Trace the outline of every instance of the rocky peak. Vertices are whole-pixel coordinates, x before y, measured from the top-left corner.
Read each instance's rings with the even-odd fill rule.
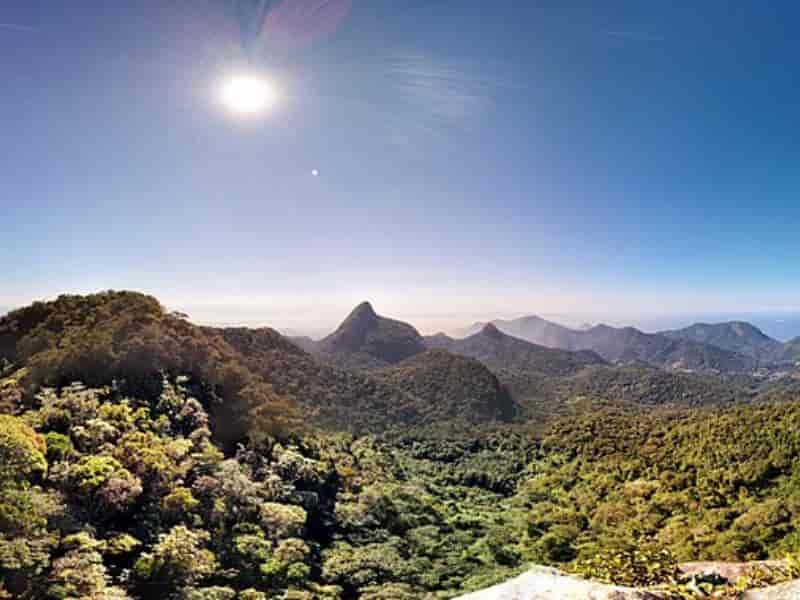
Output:
[[[342,324],[361,322],[373,322],[377,320],[378,316],[369,301],[364,301],[355,307]]]
[[[481,331],[482,334],[488,337],[495,339],[500,339],[505,335],[493,324],[488,322]]]

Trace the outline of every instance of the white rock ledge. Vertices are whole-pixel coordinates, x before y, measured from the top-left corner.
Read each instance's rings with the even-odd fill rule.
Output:
[[[800,599],[800,581],[794,581],[792,582],[761,589],[745,592],[742,596],[741,600],[796,600]]]
[[[461,596],[455,600],[660,600],[659,596],[650,592],[592,582],[567,575],[555,569],[547,567],[535,567],[516,578],[484,590]]]
[[[454,600],[664,600],[665,596],[655,592],[605,584],[589,581],[568,575],[553,568],[537,566],[516,578],[490,588],[458,597]],[[793,582],[746,592],[741,595],[740,600],[800,600],[800,579]]]

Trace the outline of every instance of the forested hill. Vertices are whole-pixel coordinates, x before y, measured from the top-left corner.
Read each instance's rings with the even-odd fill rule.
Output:
[[[260,374],[248,368],[240,352],[229,344],[219,330],[196,327],[177,314],[167,313],[155,298],[134,292],[106,292],[87,296],[62,296],[51,302],[40,302],[12,312],[0,320],[0,357],[21,367],[20,383],[26,402],[30,402],[36,390],[43,386],[59,387],[78,380],[92,386],[104,386],[116,382],[124,391],[147,397],[160,394],[162,373],[188,376],[203,388],[198,393],[214,416],[215,433],[220,440],[229,441],[240,439],[253,427],[254,408],[263,409],[263,424],[271,428],[292,427],[298,420],[294,398],[281,394]]]
[[[374,372],[373,377],[388,384],[402,389],[414,396],[425,399],[425,410],[429,422],[442,424],[454,420],[480,423],[494,420],[509,421],[521,410],[509,392],[494,373],[479,361],[442,350],[431,350],[416,355],[397,364]]]
[[[64,600],[68,598],[218,600],[322,600],[449,598],[514,576],[532,563],[549,564],[588,576],[630,585],[669,585],[676,599],[692,598],[696,583],[675,578],[677,561],[780,558],[800,551],[797,528],[800,436],[800,403],[748,406],[729,412],[693,411],[656,412],[604,411],[555,421],[538,437],[514,426],[474,427],[456,437],[415,428],[386,440],[311,432],[280,443],[268,438],[246,444],[227,459],[210,434],[213,419],[180,381],[163,381],[159,396],[148,399],[77,385],[39,393],[33,408],[0,417],[0,591],[23,600]],[[746,584],[754,586],[770,581],[760,575]]]
[[[159,394],[163,372],[169,376],[187,375],[200,389],[194,390],[214,415],[215,435],[225,443],[233,443],[256,431],[278,432],[313,423],[354,431],[375,431],[432,418],[431,402],[436,402],[438,410],[459,412],[463,398],[484,393],[479,389],[473,393],[470,386],[481,385],[480,379],[451,380],[452,393],[443,398],[436,390],[389,381],[333,366],[316,359],[272,329],[220,328],[195,326],[180,315],[167,312],[153,297],[131,292],[107,292],[89,296],[63,296],[54,301],[30,305],[0,319],[0,358],[23,368],[20,384],[28,401],[40,386],[61,386],[78,380],[97,387],[115,382],[125,391],[147,397]],[[508,411],[498,409],[490,418],[504,416]]]
[[[66,296],[11,312],[0,322],[0,597],[27,600],[107,599],[230,600],[404,600],[453,597],[514,576],[531,563],[548,564],[591,577],[641,585],[666,584],[683,600],[695,592],[674,577],[676,561],[780,558],[800,553],[800,465],[800,406],[795,383],[775,383],[766,402],[735,381],[636,366],[614,367],[590,352],[576,353],[543,348],[487,328],[465,344],[419,353],[374,371],[348,371],[320,361],[271,329],[199,327],[166,310],[152,297],[129,292],[110,292],[88,296]]]

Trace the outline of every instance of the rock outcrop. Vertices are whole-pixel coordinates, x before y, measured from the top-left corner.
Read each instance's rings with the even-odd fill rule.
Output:
[[[363,302],[356,307],[334,332],[316,344],[312,350],[327,361],[341,367],[363,369],[379,368],[394,364],[427,350],[424,340],[414,327],[406,323],[378,315],[369,302]]]
[[[800,580],[756,590],[747,591],[742,595],[740,600],[796,600],[800,599]]]
[[[603,584],[578,578],[549,567],[536,566],[518,577],[487,589],[458,597],[456,600],[670,600],[676,597],[668,593]],[[708,580],[716,579],[721,583],[727,582],[733,584],[740,577],[752,574],[756,570],[776,570],[785,566],[784,561],[764,561],[749,563],[687,563],[680,566],[682,572],[689,577]],[[800,600],[800,580],[747,591],[737,596],[738,600]],[[697,598],[707,598],[707,593],[697,590]],[[687,586],[687,591],[694,588]]]
[[[593,582],[567,575],[555,569],[547,567],[536,567],[514,579],[479,592],[471,593],[460,597],[455,600],[664,600],[661,596],[651,592]]]

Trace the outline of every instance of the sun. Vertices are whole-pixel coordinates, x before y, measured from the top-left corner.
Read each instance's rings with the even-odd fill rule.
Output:
[[[277,100],[277,95],[274,85],[266,78],[252,74],[240,74],[229,77],[221,86],[221,100],[230,111],[242,115],[255,115],[263,113],[271,108]]]

